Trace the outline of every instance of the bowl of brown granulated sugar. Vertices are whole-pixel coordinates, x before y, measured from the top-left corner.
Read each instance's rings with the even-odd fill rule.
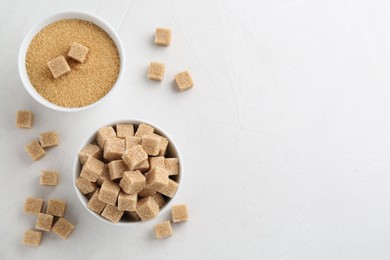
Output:
[[[49,16],[38,23],[27,33],[20,48],[18,60],[19,73],[23,84],[30,95],[42,105],[55,110],[69,112],[78,111],[90,108],[108,97],[117,86],[125,68],[125,59],[124,48],[118,35],[110,25],[95,15],[79,11],[66,11]],[[65,64],[67,73],[55,74],[49,66],[48,62],[58,59],[61,58],[61,65]],[[70,47],[76,44],[87,51],[85,59],[79,60],[70,54]]]

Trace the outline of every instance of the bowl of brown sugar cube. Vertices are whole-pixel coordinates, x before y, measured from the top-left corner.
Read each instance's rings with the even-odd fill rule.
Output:
[[[150,220],[156,217],[160,211],[164,210],[176,194],[180,184],[183,166],[178,148],[170,137],[161,129],[147,122],[136,120],[125,120],[106,125],[100,128],[83,142],[79,149],[75,159],[73,173],[74,187],[77,195],[81,202],[90,213],[104,222],[119,225],[125,225]]]
[[[59,111],[70,112],[83,110],[92,107],[107,98],[117,86],[123,74],[125,67],[125,55],[122,43],[116,31],[104,20],[92,14],[81,11],[66,11],[51,15],[34,25],[26,35],[19,50],[18,63],[19,74],[24,87],[33,98],[46,107]]]

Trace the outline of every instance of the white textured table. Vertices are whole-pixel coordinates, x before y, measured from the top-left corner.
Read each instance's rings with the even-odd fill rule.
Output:
[[[174,259],[390,259],[390,6],[386,0],[307,0],[199,1],[106,1],[1,0],[0,5],[0,169],[2,182],[0,190],[0,259],[97,258]],[[126,118],[144,119],[159,125],[174,138],[181,150],[185,165],[181,189],[174,201],[189,203],[191,218],[189,222],[174,226],[174,237],[157,241],[152,234],[152,225],[169,217],[166,211],[155,220],[126,228],[117,228],[100,222],[89,214],[78,201],[72,186],[72,164],[81,141],[99,126],[111,121]],[[32,99],[23,88],[17,72],[17,52],[24,35],[32,25],[43,17],[66,9],[79,9],[94,13],[105,19],[118,31],[126,49],[127,68],[119,89],[106,101],[87,111],[76,113],[62,113],[48,110]],[[68,240],[61,240],[53,234],[45,234],[40,248],[29,248],[20,244],[24,230],[34,226],[35,218],[22,213],[24,199],[31,195],[66,199],[69,205],[66,215],[78,227]],[[43,130],[58,130],[62,144],[48,153],[41,161],[33,163],[22,147]],[[173,91],[173,74],[184,69],[190,70],[197,85],[185,94]],[[151,60],[163,61],[167,66],[166,79],[160,85],[146,79],[146,67]],[[173,29],[173,44],[168,48],[158,48],[152,45],[153,30],[160,25]],[[32,109],[37,117],[32,130],[23,130],[15,128],[15,114],[17,109]],[[39,186],[39,172],[43,169],[57,169],[61,174],[61,184],[54,189]]]

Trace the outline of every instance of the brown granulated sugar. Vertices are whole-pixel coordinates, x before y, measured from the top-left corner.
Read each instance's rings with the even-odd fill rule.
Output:
[[[26,68],[30,81],[39,94],[49,101],[59,106],[73,108],[86,106],[95,102],[102,98],[110,91],[117,79],[120,68],[120,60],[118,51],[115,44],[109,35],[100,28],[92,23],[86,21],[74,19],[67,19],[55,22],[42,29],[32,40],[29,46],[26,56]],[[55,79],[52,75],[46,63],[59,55],[66,57],[68,63],[72,70],[71,72],[59,78]],[[77,42],[89,48],[89,52],[84,63],[81,64],[67,57],[70,47],[73,42]]]

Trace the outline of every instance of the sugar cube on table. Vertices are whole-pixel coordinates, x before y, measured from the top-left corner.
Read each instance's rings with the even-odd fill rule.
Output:
[[[33,140],[33,141],[24,147],[26,151],[33,160],[36,161],[40,160],[46,153],[45,151],[39,143],[35,140]]]
[[[172,227],[171,226],[170,221],[166,221],[155,225],[154,227],[154,231],[157,239],[158,238],[159,239],[171,236],[173,233]]]
[[[74,225],[68,221],[64,218],[60,217],[57,222],[53,225],[52,230],[53,232],[63,239],[67,239],[74,230],[75,229],[75,225]]]
[[[188,71],[184,71],[175,75],[175,80],[177,84],[178,88],[180,92],[187,90],[193,87],[194,83],[190,74]]]
[[[17,113],[16,121],[16,125],[18,128],[22,128],[31,129],[33,125],[33,115],[32,111],[26,110],[18,110]]]
[[[43,235],[41,231],[27,230],[26,230],[24,234],[23,241],[22,239],[22,244],[29,246],[32,246],[36,247],[40,245],[41,244],[42,236]]]
[[[165,71],[165,66],[163,63],[155,62],[151,62],[149,65],[148,71],[147,75],[149,79],[157,81],[162,81],[164,77]]]
[[[48,205],[46,210],[46,214],[47,214],[59,217],[63,217],[65,213],[66,207],[66,202],[62,200],[56,199],[51,199],[48,201]]]
[[[54,131],[48,131],[46,132],[40,133],[39,137],[41,146],[44,148],[47,148],[57,146],[59,145],[59,139],[58,134]]]
[[[165,47],[169,46],[171,42],[172,36],[171,30],[166,28],[157,28],[155,32],[155,39],[154,41],[156,45]]]
[[[46,231],[50,231],[52,227],[54,216],[52,215],[47,214],[43,213],[39,213],[37,219],[36,225],[36,229]]]
[[[27,214],[38,215],[41,211],[43,207],[43,203],[44,203],[42,199],[33,197],[28,197],[25,202],[24,207],[24,212]]]
[[[172,218],[173,222],[189,221],[188,220],[188,206],[185,204],[180,204],[178,205],[173,205],[171,209]]]
[[[59,176],[58,172],[50,170],[45,170],[41,171],[40,179],[40,183],[41,185],[50,186],[54,186],[58,185],[59,181]]]

